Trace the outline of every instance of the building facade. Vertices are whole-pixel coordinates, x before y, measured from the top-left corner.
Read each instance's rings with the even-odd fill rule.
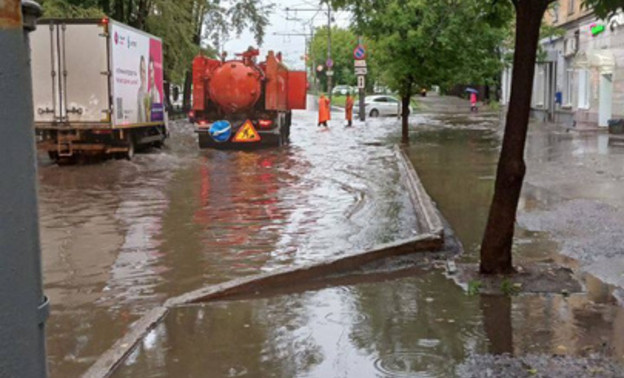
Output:
[[[545,23],[558,28],[561,32],[540,41],[540,50],[535,72],[533,94],[531,106],[533,117],[539,120],[561,123],[572,127],[585,128],[606,127],[610,119],[624,118],[624,13],[617,14],[605,20],[599,20],[592,11],[582,7],[581,0],[559,0],[545,14]],[[503,74],[502,81],[503,103],[507,103],[510,95],[511,69],[507,69]]]

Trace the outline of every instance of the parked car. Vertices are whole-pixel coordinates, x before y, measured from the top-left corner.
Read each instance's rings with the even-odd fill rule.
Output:
[[[355,94],[356,92],[355,88],[347,85],[339,85],[335,87],[334,87],[332,91],[333,96],[334,95],[345,95],[348,93]]]
[[[368,117],[391,116],[399,116],[401,113],[401,105],[400,101],[395,98],[391,96],[381,95],[376,95],[372,96],[367,96],[365,99],[365,107]],[[356,104],[354,111],[356,114],[359,112],[359,108]],[[410,114],[413,108],[409,107]]]

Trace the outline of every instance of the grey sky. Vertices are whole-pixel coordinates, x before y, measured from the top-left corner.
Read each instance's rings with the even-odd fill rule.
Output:
[[[311,33],[308,27],[310,20],[314,17],[314,26],[318,27],[327,24],[327,12],[302,12],[286,11],[286,8],[294,9],[299,8],[311,9],[320,8],[318,0],[282,0],[280,1],[273,1],[275,8],[273,13],[270,17],[270,24],[266,32],[264,44],[260,47],[262,57],[270,50],[281,51],[288,66],[294,69],[304,69],[304,63],[301,59],[305,52],[305,38],[300,36],[278,36],[273,33]],[[246,50],[250,45],[255,47],[255,42],[251,33],[245,32],[238,38],[233,38],[225,44],[225,49],[229,55]],[[349,13],[341,11],[342,12],[332,12],[335,20],[333,26],[347,27],[349,23]],[[298,18],[302,21],[290,20],[286,18]]]

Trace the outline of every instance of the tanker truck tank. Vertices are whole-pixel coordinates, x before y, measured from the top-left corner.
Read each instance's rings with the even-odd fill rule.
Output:
[[[230,114],[249,109],[255,105],[261,96],[261,81],[262,75],[256,67],[252,65],[247,65],[242,61],[235,60],[226,62],[212,73],[208,87],[210,99],[219,106],[226,113]]]

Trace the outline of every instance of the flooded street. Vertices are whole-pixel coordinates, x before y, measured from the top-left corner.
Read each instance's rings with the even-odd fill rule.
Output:
[[[489,353],[533,354],[589,356],[603,351],[612,356],[621,356],[624,351],[622,340],[616,335],[624,328],[624,310],[613,306],[594,308],[585,296],[563,297],[559,295],[507,297],[493,296],[467,296],[449,280],[437,273],[421,272],[417,276],[380,283],[369,283],[331,288],[313,292],[244,301],[224,302],[178,308],[168,315],[164,322],[151,331],[113,376],[119,377],[197,377],[209,375],[219,377],[465,377],[463,364],[471,355]]]
[[[399,172],[392,143],[386,141],[396,132],[395,119],[381,119],[364,128],[343,129],[342,121],[333,121],[330,131],[316,129],[315,113],[301,112],[295,115],[290,145],[284,148],[245,152],[198,150],[192,128],[187,122],[175,122],[168,149],[137,155],[132,162],[111,160],[99,164],[58,167],[40,158],[40,208],[45,290],[52,303],[52,312],[48,325],[48,350],[51,376],[74,376],[84,371],[99,355],[113,344],[141,314],[169,298],[205,285],[278,268],[339,256],[418,234],[416,218],[407,195],[401,189]]]
[[[317,130],[314,113],[300,112],[295,114],[290,146],[253,152],[198,151],[190,124],[176,121],[168,149],[139,155],[132,161],[111,161],[89,166],[56,167],[40,159],[40,199],[45,289],[52,302],[52,314],[47,324],[50,370],[53,377],[76,376],[85,370],[144,313],[172,296],[234,278],[343,255],[418,234],[418,219],[402,186],[393,147],[400,139],[400,124],[396,118],[375,119],[345,130],[338,112],[329,131]],[[419,270],[415,275],[388,281],[360,283],[271,297],[177,307],[151,332],[114,373],[116,377],[195,377],[199,376],[300,377],[466,377],[474,368],[468,361],[474,355],[492,353],[563,355],[591,358],[600,355],[624,361],[624,311],[614,303],[612,288],[590,277],[584,282],[589,294],[497,296],[470,296],[436,270]],[[422,112],[413,117],[412,143],[407,150],[424,185],[465,249],[461,262],[476,262],[492,193],[500,138],[498,114],[466,114],[453,103],[438,107],[435,99],[426,99]],[[560,262],[561,241],[530,219],[519,223],[513,252],[520,263],[553,259]],[[521,202],[520,214],[536,214],[559,204],[560,196],[528,181]],[[567,160],[568,147],[557,156],[543,153],[555,149],[548,144],[550,132],[531,137],[529,164],[542,164],[546,156]],[[564,135],[551,144],[577,144],[591,150],[593,140],[584,144]]]

